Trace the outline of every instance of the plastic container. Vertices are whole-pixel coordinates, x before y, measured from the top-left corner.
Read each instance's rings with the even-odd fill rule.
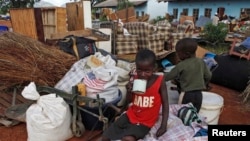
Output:
[[[223,97],[215,93],[209,92],[202,92],[203,96],[203,99],[201,108],[199,112],[200,115],[204,117],[206,117],[206,122],[210,125],[217,125],[219,120],[220,115],[222,111],[222,109],[224,105],[224,101]]]
[[[164,59],[164,61],[163,59],[161,63],[164,68],[171,66],[173,66],[173,65],[168,59]]]
[[[133,87],[132,91],[135,93],[140,94],[144,94],[146,91],[147,81],[142,79],[135,79],[133,83]]]
[[[169,66],[164,69],[164,72],[170,72],[175,66],[174,64],[173,66]]]
[[[208,52],[203,56],[209,58],[213,58],[217,55],[216,54],[209,52]]]
[[[0,31],[8,31],[8,27],[6,26],[0,25]]]

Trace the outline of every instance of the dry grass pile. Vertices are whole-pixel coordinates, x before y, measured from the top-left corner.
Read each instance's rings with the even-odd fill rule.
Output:
[[[243,91],[241,95],[243,98],[243,103],[245,103],[249,105],[250,107],[250,82],[249,80],[248,85],[244,91]]]
[[[12,32],[5,32],[0,35],[0,91],[15,86],[22,86],[26,85],[32,81],[39,85],[54,86],[65,74],[69,70],[71,66],[76,60],[76,58],[58,49],[58,48],[46,45],[34,39]]]

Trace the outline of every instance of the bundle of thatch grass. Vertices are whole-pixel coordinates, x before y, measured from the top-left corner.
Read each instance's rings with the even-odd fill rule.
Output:
[[[249,79],[248,85],[244,91],[243,91],[241,95],[243,98],[243,103],[249,104],[250,106],[250,81]]]
[[[49,46],[42,43],[36,40],[20,34],[12,32],[5,32],[0,35],[0,90],[6,89],[15,86],[22,86],[26,85],[32,81],[39,85],[54,86],[65,74],[76,60],[76,58],[62,51],[56,47]]]

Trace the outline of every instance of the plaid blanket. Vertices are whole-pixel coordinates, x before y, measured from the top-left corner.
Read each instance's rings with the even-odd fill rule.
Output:
[[[157,139],[155,138],[155,134],[160,126],[162,117],[161,118],[161,113],[159,114],[159,118],[157,122],[151,129],[149,133],[143,140],[138,140],[141,141],[185,141],[206,141],[208,140],[208,136],[202,136],[194,137],[197,132],[202,128],[207,129],[207,123],[205,123],[205,119],[202,117],[201,116],[202,122],[201,124],[195,123],[193,122],[191,126],[185,126],[182,122],[177,116],[178,109],[179,109],[184,106],[188,106],[185,104],[171,104],[169,108],[169,114],[168,123],[167,132]]]
[[[62,90],[68,93],[71,93],[72,91],[72,87],[76,85],[80,82],[81,82],[82,78],[89,72],[91,72],[91,68],[86,65],[87,59],[83,58],[84,59],[81,59],[75,63],[73,65],[70,69],[64,76],[54,87],[58,89]]]
[[[184,38],[192,38],[192,34],[186,33],[173,33],[171,34],[172,40],[172,44],[173,50],[175,46],[178,41]]]
[[[145,22],[130,22],[124,24],[124,28],[128,31],[130,35],[128,35],[118,34],[116,40],[116,48],[117,54],[126,54],[135,53],[140,49],[146,48],[151,50],[155,52],[156,53],[160,52],[164,50],[164,45],[165,41],[168,37],[169,36],[166,37],[169,28],[167,27],[158,27]]]

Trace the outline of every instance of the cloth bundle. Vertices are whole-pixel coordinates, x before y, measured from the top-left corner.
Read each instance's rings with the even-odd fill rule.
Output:
[[[93,55],[83,58],[74,63],[70,69],[64,76],[54,87],[58,89],[62,90],[66,92],[71,93],[72,89],[72,87],[76,85],[80,82],[81,82],[83,77],[88,73],[92,71],[93,68],[103,65],[113,66],[117,63],[109,56],[110,55],[104,56],[99,52],[98,52]],[[96,61],[95,59],[101,60],[101,63]]]
[[[129,74],[131,67],[131,63],[119,60],[116,62],[111,56],[107,55],[108,56],[103,56],[99,51],[94,54],[82,59],[78,60],[64,76],[55,86],[55,88],[62,90],[66,92],[71,93],[72,87],[79,84],[84,84],[85,88],[86,95],[87,97],[96,98],[97,94],[99,94],[100,98],[105,98],[106,102],[110,102],[118,98],[119,94],[119,88],[122,93],[122,99],[119,105],[122,105],[125,98],[126,93],[125,86],[129,79]]]
[[[113,69],[107,68],[104,66],[100,66],[96,68],[93,68],[91,72],[87,73],[83,78],[82,83],[84,83],[86,86],[86,91],[87,97],[96,98],[97,94],[99,94],[100,98],[105,98],[105,102],[110,102],[114,100],[118,97],[119,92],[118,85],[117,81],[118,75],[117,71]]]

